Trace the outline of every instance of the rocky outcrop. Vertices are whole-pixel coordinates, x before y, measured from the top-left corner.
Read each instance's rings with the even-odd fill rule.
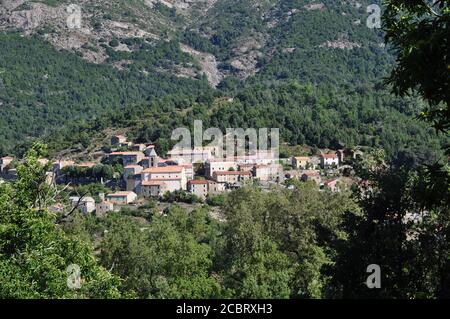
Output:
[[[202,73],[206,75],[210,84],[215,87],[221,82],[223,76],[218,69],[218,63],[215,56],[209,53],[201,52],[197,51],[190,47],[186,45],[181,45],[181,50],[186,53],[190,54],[192,56],[198,61],[201,66]]]
[[[305,5],[304,8],[309,11],[320,10],[324,8],[326,6],[322,3],[310,3],[312,4]]]
[[[350,42],[349,40],[345,39],[340,39],[342,40],[328,41],[324,42],[320,47],[327,47],[336,49],[340,49],[344,50],[345,49],[350,50],[355,48],[359,48],[362,46],[358,43],[354,42]]]

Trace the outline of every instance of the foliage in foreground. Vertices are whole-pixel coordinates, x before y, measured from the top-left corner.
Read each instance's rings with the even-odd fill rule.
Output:
[[[13,184],[5,183],[0,185],[0,298],[114,298],[120,296],[118,289],[119,279],[97,264],[90,246],[81,240],[69,238],[55,222],[56,217],[47,210],[54,194],[51,186],[46,183],[46,169],[37,162],[38,158],[43,155],[41,145],[36,145],[27,154],[23,163],[18,166],[19,179]],[[72,264],[79,265],[81,272],[81,289],[70,289],[67,283],[69,276],[67,269]]]

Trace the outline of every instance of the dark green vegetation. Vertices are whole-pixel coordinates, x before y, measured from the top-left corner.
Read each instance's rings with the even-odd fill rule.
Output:
[[[432,124],[437,131],[447,132],[450,128],[450,82],[449,31],[450,16],[448,1],[435,1],[431,4],[424,1],[413,2],[399,1],[401,5],[388,1],[387,11],[384,15],[384,22],[387,33],[385,38],[395,45],[398,65],[389,78],[389,83],[393,84],[396,93],[403,96],[409,95],[414,90],[418,92],[431,104],[425,111],[420,115]],[[403,17],[400,24],[397,19],[400,12]]]
[[[132,107],[133,103],[142,102],[169,95],[176,95],[176,99],[183,100],[209,90],[206,80],[195,81],[182,79],[166,74],[155,72],[156,68],[165,62],[164,57],[171,57],[170,63],[182,63],[190,57],[180,52],[178,46],[170,43],[162,43],[141,52],[140,56],[152,74],[148,76],[135,70],[120,71],[110,66],[90,64],[70,52],[58,52],[51,46],[36,38],[23,38],[18,34],[0,34],[0,102],[0,135],[1,153],[13,151],[18,143],[27,139],[39,137],[55,130],[61,130],[66,124],[82,120],[90,120],[110,114],[119,113]]]
[[[349,241],[345,244],[336,264],[336,280],[342,284],[344,297],[423,298],[450,298],[450,240],[450,173],[449,164],[421,165],[414,169],[405,166],[399,167],[383,165],[383,157],[378,154],[367,164],[357,168],[361,177],[370,181],[367,190],[360,193],[358,198],[364,213],[361,217],[349,217],[345,223],[350,235]],[[447,34],[450,10],[448,1],[442,0],[430,2],[426,1],[388,0],[384,20],[388,41],[392,42],[398,54],[397,59],[398,63],[392,72],[389,81],[393,86],[394,92],[401,96],[405,96],[416,90],[431,106],[422,114],[422,118],[432,123],[436,130],[448,136],[450,117],[448,110],[448,92],[449,86]],[[356,272],[362,266],[374,260],[382,262],[387,282],[379,291],[369,291],[356,284],[364,278]],[[356,276],[347,275],[354,272]]]
[[[24,163],[20,164],[18,168],[19,178],[13,185],[7,184],[0,184],[0,298],[117,298],[120,294],[117,288],[120,282],[118,277],[112,275],[102,267],[98,265],[92,253],[92,248],[88,243],[77,238],[72,238],[63,231],[59,225],[55,224],[55,216],[48,212],[47,208],[56,194],[54,189],[46,183],[46,169],[36,161],[43,153],[42,147],[38,145],[27,153]],[[78,290],[69,289],[67,282],[70,274],[67,270],[71,264],[77,264],[83,274],[83,283]]]

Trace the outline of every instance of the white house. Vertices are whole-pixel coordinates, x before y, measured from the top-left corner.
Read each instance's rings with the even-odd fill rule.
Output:
[[[104,201],[103,202],[96,204],[96,214],[101,216],[102,215],[103,215],[114,210],[114,204],[110,202]]]
[[[6,156],[7,157],[0,158],[0,173],[4,173],[5,168],[12,162],[14,161],[14,157]]]
[[[72,207],[78,207],[84,214],[93,212],[96,208],[95,201],[92,197],[84,197],[80,199],[80,197],[74,196],[69,198]]]
[[[292,160],[292,166],[297,169],[306,169],[308,164],[310,163],[310,158],[307,156],[302,156],[298,157],[293,157]]]
[[[237,162],[233,160],[221,159],[210,159],[212,160],[208,160],[205,164],[205,168],[206,174],[209,177],[213,177],[214,172],[223,172],[230,171],[230,169],[235,170],[235,172],[238,168],[238,164]]]
[[[339,158],[337,154],[336,153],[332,153],[330,154],[322,154],[320,157],[321,164],[320,164],[322,168],[329,166],[339,166]]]

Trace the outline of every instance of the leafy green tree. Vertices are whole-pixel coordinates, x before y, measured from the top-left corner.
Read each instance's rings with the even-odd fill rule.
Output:
[[[36,144],[27,153],[23,162],[18,165],[18,180],[14,183],[5,183],[0,185],[0,297],[5,298],[114,298],[120,296],[118,289],[119,280],[97,264],[91,247],[85,243],[75,238],[69,238],[55,222],[56,217],[47,210],[47,206],[52,203],[52,199],[55,194],[51,184],[47,183],[46,168],[39,164],[38,159],[44,155],[42,145]],[[67,269],[71,264],[80,266],[81,281],[79,289],[71,289],[67,283],[70,278]]]
[[[333,262],[335,255],[331,244],[344,235],[338,227],[345,211],[357,211],[356,206],[350,198],[348,193],[335,194],[328,191],[322,193],[315,183],[294,183],[294,190],[274,190],[270,194],[254,188],[241,189],[231,193],[224,206],[227,225],[225,234],[226,242],[218,256],[224,256],[216,261],[226,275],[228,285],[234,289],[237,296],[258,298],[276,298],[299,297],[320,298],[326,294],[329,281],[329,275],[326,270]]]
[[[209,245],[208,234],[212,229],[204,223],[209,223],[206,214],[194,213],[190,215],[180,208],[175,207],[168,210],[165,216],[154,215],[150,224],[140,222],[130,217],[113,214],[106,219],[106,234],[101,246],[102,250],[101,257],[102,264],[124,279],[122,290],[134,294],[141,298],[211,298],[223,296],[223,289],[218,281],[212,274],[212,265],[213,251]]]
[[[449,68],[450,64],[448,52],[449,42],[450,2],[446,0],[429,1],[423,0],[412,1],[408,0],[387,0],[383,18],[387,41],[395,48],[397,55],[397,65],[394,69],[388,81],[392,86],[395,92],[403,96],[414,90],[430,103],[430,108],[422,113],[423,118],[431,122],[438,131],[447,131],[450,127],[450,81]]]
[[[365,178],[364,183],[355,193],[363,210],[363,215],[347,215],[343,224],[348,236],[340,241],[337,246],[338,256],[334,271],[334,278],[338,286],[334,296],[346,298],[448,298],[448,280],[450,245],[448,240],[449,222],[449,181],[448,168],[439,167],[435,173],[424,167],[413,169],[388,165],[384,162],[383,153],[377,152],[357,166],[357,173]],[[368,289],[365,283],[368,276],[365,269],[372,264],[378,264],[381,269],[381,289]]]

